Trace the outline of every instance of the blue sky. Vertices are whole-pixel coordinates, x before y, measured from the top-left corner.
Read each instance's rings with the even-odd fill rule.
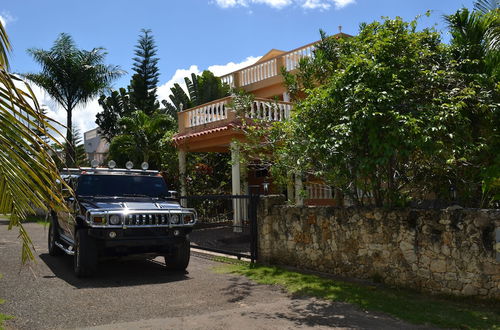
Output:
[[[442,15],[451,13],[464,6],[472,9],[473,0],[222,0],[155,0],[145,1],[87,0],[83,1],[57,0],[4,0],[0,5],[0,18],[5,24],[14,49],[11,55],[11,70],[17,72],[36,72],[39,68],[26,53],[26,49],[33,47],[49,49],[60,32],[70,33],[80,48],[105,47],[108,53],[107,62],[119,66],[129,73],[113,84],[117,88],[126,86],[130,80],[133,51],[139,32],[143,28],[152,29],[158,48],[160,75],[160,98],[167,98],[170,85],[180,80],[187,74],[209,68],[219,75],[251,63],[272,48],[290,50],[319,39],[318,29],[323,29],[329,34],[337,33],[340,24],[344,33],[357,34],[359,23],[379,20],[381,16],[399,16],[409,20],[432,9],[431,18],[421,17],[420,27],[435,26],[444,31]],[[94,128],[95,113],[101,110],[94,100],[75,113],[75,121],[82,131]],[[49,107],[51,115],[64,122],[64,112],[40,91],[36,91],[42,103]]]

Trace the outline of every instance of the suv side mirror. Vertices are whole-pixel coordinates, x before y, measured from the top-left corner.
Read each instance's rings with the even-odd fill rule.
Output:
[[[170,194],[169,198],[176,199],[178,199],[179,195],[178,197],[178,192],[174,190],[169,190],[168,193]]]

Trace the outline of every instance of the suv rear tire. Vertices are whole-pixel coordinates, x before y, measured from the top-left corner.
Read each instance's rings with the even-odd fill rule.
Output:
[[[75,240],[74,268],[74,270],[77,277],[89,277],[96,271],[97,267],[97,249],[93,238],[89,236],[86,229],[80,229],[76,231]]]
[[[180,243],[175,247],[174,252],[166,256],[165,257],[165,262],[167,270],[181,271],[185,271],[188,266],[190,259],[190,241],[186,238]]]

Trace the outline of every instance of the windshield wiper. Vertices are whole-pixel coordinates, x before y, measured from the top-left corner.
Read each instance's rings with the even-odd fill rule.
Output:
[[[143,194],[121,194],[121,196],[128,197],[146,197],[151,198],[153,197]]]

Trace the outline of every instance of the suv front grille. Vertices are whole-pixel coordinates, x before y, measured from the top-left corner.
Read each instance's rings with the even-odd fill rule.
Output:
[[[130,214],[125,216],[124,221],[124,225],[129,226],[154,225],[169,225],[169,215],[164,213],[160,214],[153,214],[149,213],[147,214]]]

